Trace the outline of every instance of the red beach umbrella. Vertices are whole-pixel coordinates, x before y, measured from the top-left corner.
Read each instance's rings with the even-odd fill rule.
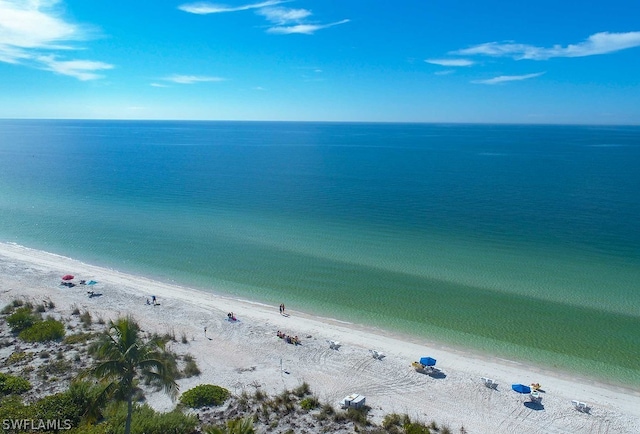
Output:
[[[65,281],[74,279],[74,276],[69,274],[62,276],[62,280],[64,280]]]

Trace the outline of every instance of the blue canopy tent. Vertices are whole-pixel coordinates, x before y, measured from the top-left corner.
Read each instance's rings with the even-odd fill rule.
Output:
[[[420,359],[420,363],[425,366],[435,366],[436,364],[436,359],[435,359],[431,357],[423,357]]]

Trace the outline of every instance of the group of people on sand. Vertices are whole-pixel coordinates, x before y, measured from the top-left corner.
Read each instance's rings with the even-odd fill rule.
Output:
[[[278,330],[277,332],[277,336],[281,339],[285,340],[287,343],[295,345],[300,345],[301,343],[300,339],[296,336],[290,336],[283,333]]]

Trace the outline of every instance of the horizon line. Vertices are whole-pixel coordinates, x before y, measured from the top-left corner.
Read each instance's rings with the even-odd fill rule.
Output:
[[[283,123],[330,123],[353,124],[380,124],[449,125],[488,125],[521,126],[593,126],[640,127],[640,123],[635,124],[631,123],[575,123],[527,122],[517,121],[519,122],[497,121],[486,122],[476,121],[390,121],[368,120],[302,120],[264,119],[190,119],[168,118],[147,119],[147,118],[134,119],[126,118],[54,118],[44,117],[40,118],[20,117],[0,117],[0,121],[100,121],[105,122],[109,121],[118,122],[226,122]]]

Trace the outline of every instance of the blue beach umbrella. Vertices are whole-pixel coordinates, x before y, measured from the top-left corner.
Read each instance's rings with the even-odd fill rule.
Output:
[[[528,386],[521,384],[512,384],[512,390],[522,394],[528,394],[531,392],[531,388]]]
[[[431,357],[423,357],[420,359],[420,363],[425,366],[435,366],[437,360]]]

